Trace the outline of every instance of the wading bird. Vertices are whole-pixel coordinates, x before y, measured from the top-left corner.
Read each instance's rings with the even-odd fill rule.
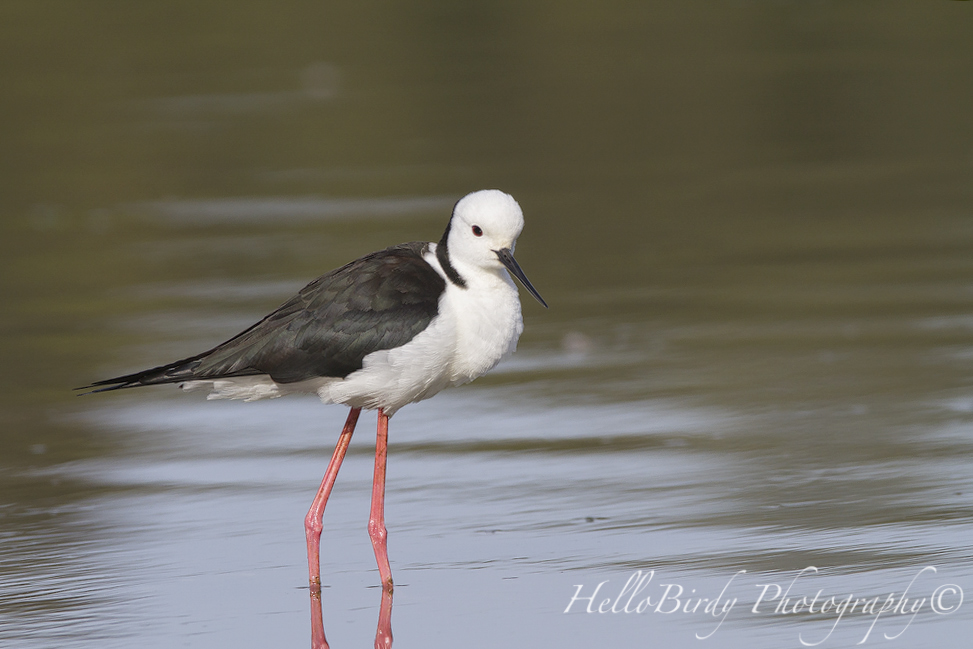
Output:
[[[513,251],[524,224],[521,208],[510,195],[494,189],[469,193],[456,204],[440,243],[407,242],[357,259],[314,280],[284,304],[251,327],[209,351],[159,367],[93,383],[92,393],[148,385],[173,383],[186,390],[209,389],[209,398],[255,400],[293,393],[315,393],[323,402],[346,404],[351,409],[322,482],[305,519],[312,618],[312,648],[327,648],[321,611],[320,540],[325,506],[362,409],[378,410],[375,468],[368,530],[376,557],[383,589],[375,647],[381,649],[392,646],[391,611],[393,584],[387,552],[384,507],[388,420],[401,407],[433,396],[445,387],[461,385],[481,376],[514,350],[523,328],[520,300],[511,274],[543,305],[547,306],[514,259]]]

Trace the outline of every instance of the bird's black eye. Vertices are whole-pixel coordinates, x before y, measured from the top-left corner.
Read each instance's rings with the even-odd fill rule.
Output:
[[[477,225],[473,225],[472,227],[472,231],[474,235],[478,237],[482,236],[483,232],[481,228]]]

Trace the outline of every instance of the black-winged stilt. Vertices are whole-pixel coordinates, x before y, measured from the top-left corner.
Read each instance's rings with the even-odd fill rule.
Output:
[[[159,367],[93,383],[94,392],[174,382],[184,389],[207,388],[210,398],[254,400],[304,392],[316,393],[323,402],[347,404],[351,409],[322,482],[305,519],[308,552],[312,621],[312,648],[327,648],[322,619],[319,545],[325,506],[362,409],[378,409],[378,419],[374,479],[368,528],[383,587],[375,648],[391,647],[391,609],[393,584],[387,552],[384,507],[388,420],[402,406],[431,397],[446,387],[464,384],[484,374],[514,350],[523,327],[518,291],[509,274],[513,274],[542,305],[547,306],[512,256],[524,223],[521,208],[510,195],[494,189],[468,194],[456,204],[440,243],[409,242],[364,256],[314,280],[287,302],[251,327],[209,351]]]

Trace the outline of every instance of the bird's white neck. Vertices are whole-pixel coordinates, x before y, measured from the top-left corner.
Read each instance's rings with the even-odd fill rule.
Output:
[[[433,246],[425,258],[447,281],[444,299],[440,300],[442,315],[455,324],[455,350],[452,362],[452,381],[457,384],[469,381],[495,366],[501,359],[513,352],[523,328],[518,291],[510,276],[502,266],[496,269],[464,264],[461,260],[451,259],[451,263],[463,279],[465,288],[451,282],[439,264]]]

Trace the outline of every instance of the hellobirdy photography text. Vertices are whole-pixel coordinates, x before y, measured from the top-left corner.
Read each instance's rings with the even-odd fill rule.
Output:
[[[961,586],[942,578],[934,565],[918,568],[910,579],[903,580],[901,588],[863,594],[831,589],[818,567],[809,566],[784,579],[753,578],[742,569],[729,576],[723,586],[706,593],[688,584],[665,578],[655,570],[637,570],[624,580],[606,579],[597,583],[575,584],[563,614],[639,615],[698,619],[699,629],[695,634],[696,639],[703,641],[714,638],[727,620],[742,621],[744,616],[783,617],[793,620],[806,619],[815,626],[798,632],[800,645],[812,647],[850,639],[842,630],[846,627],[857,635],[856,644],[863,645],[879,637],[888,640],[901,639],[918,616],[946,616],[957,612],[963,604],[964,592]]]

